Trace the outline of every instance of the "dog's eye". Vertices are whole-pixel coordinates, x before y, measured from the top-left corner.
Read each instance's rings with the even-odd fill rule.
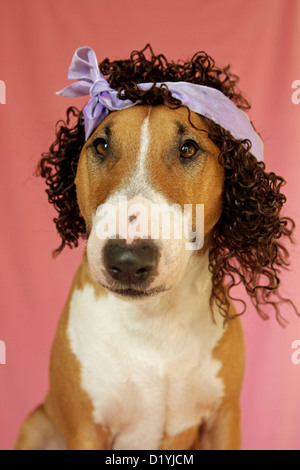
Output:
[[[182,146],[180,150],[180,154],[181,158],[185,159],[189,159],[193,157],[197,152],[198,151],[198,147],[197,144],[191,141],[186,141]]]
[[[102,138],[100,138],[96,140],[94,144],[94,147],[97,153],[102,156],[106,154],[108,147],[108,143]]]

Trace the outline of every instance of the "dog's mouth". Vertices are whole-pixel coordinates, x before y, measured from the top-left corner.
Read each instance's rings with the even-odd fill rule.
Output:
[[[147,289],[141,290],[134,287],[115,287],[102,284],[101,284],[104,288],[108,290],[112,293],[123,298],[132,299],[137,299],[135,300],[148,298],[168,291],[169,289],[164,288],[164,287],[152,289]]]

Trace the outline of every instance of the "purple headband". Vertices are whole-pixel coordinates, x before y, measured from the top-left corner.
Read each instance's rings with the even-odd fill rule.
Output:
[[[110,111],[116,111],[128,108],[137,104],[129,100],[122,100],[118,98],[116,90],[112,89],[104,76],[99,70],[97,58],[95,52],[90,47],[81,47],[76,50],[69,69],[68,79],[77,81],[56,93],[68,97],[76,97],[90,94],[91,98],[83,110],[86,140],[104,119]],[[221,92],[213,88],[187,82],[165,82],[172,95],[193,111],[209,118],[231,133],[237,139],[249,139],[252,144],[251,152],[259,161],[263,161],[263,143],[260,137],[255,131],[246,113],[240,109],[227,97]],[[142,83],[137,86],[143,90],[149,90],[154,83]],[[163,83],[156,83],[157,87]]]

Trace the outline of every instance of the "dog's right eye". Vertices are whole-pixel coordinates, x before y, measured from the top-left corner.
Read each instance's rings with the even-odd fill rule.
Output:
[[[106,153],[108,148],[108,144],[105,139],[101,138],[99,138],[93,144],[96,151],[99,155],[104,156]]]
[[[180,150],[180,157],[183,159],[191,159],[196,154],[198,150],[198,146],[192,141],[186,141],[182,146]]]

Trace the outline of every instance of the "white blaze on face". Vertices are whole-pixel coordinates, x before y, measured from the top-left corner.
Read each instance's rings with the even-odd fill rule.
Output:
[[[114,192],[105,203],[99,207],[94,217],[92,230],[88,241],[87,250],[91,273],[95,281],[109,288],[109,277],[105,271],[102,256],[103,249],[108,239],[124,239],[129,246],[137,239],[153,239],[159,249],[159,259],[157,269],[157,275],[149,285],[149,289],[170,289],[179,282],[185,271],[191,255],[191,249],[186,246],[192,241],[189,237],[191,232],[191,211],[184,212],[178,204],[170,204],[163,195],[154,190],[147,181],[147,160],[151,146],[151,136],[149,127],[150,115],[150,110],[141,127],[139,152],[136,167],[126,184]]]
[[[151,110],[151,107],[146,118],[143,123],[141,128],[140,147],[139,155],[138,160],[138,169],[136,177],[140,180],[145,180],[146,182],[146,166],[148,154],[150,146],[150,135],[149,122]]]

